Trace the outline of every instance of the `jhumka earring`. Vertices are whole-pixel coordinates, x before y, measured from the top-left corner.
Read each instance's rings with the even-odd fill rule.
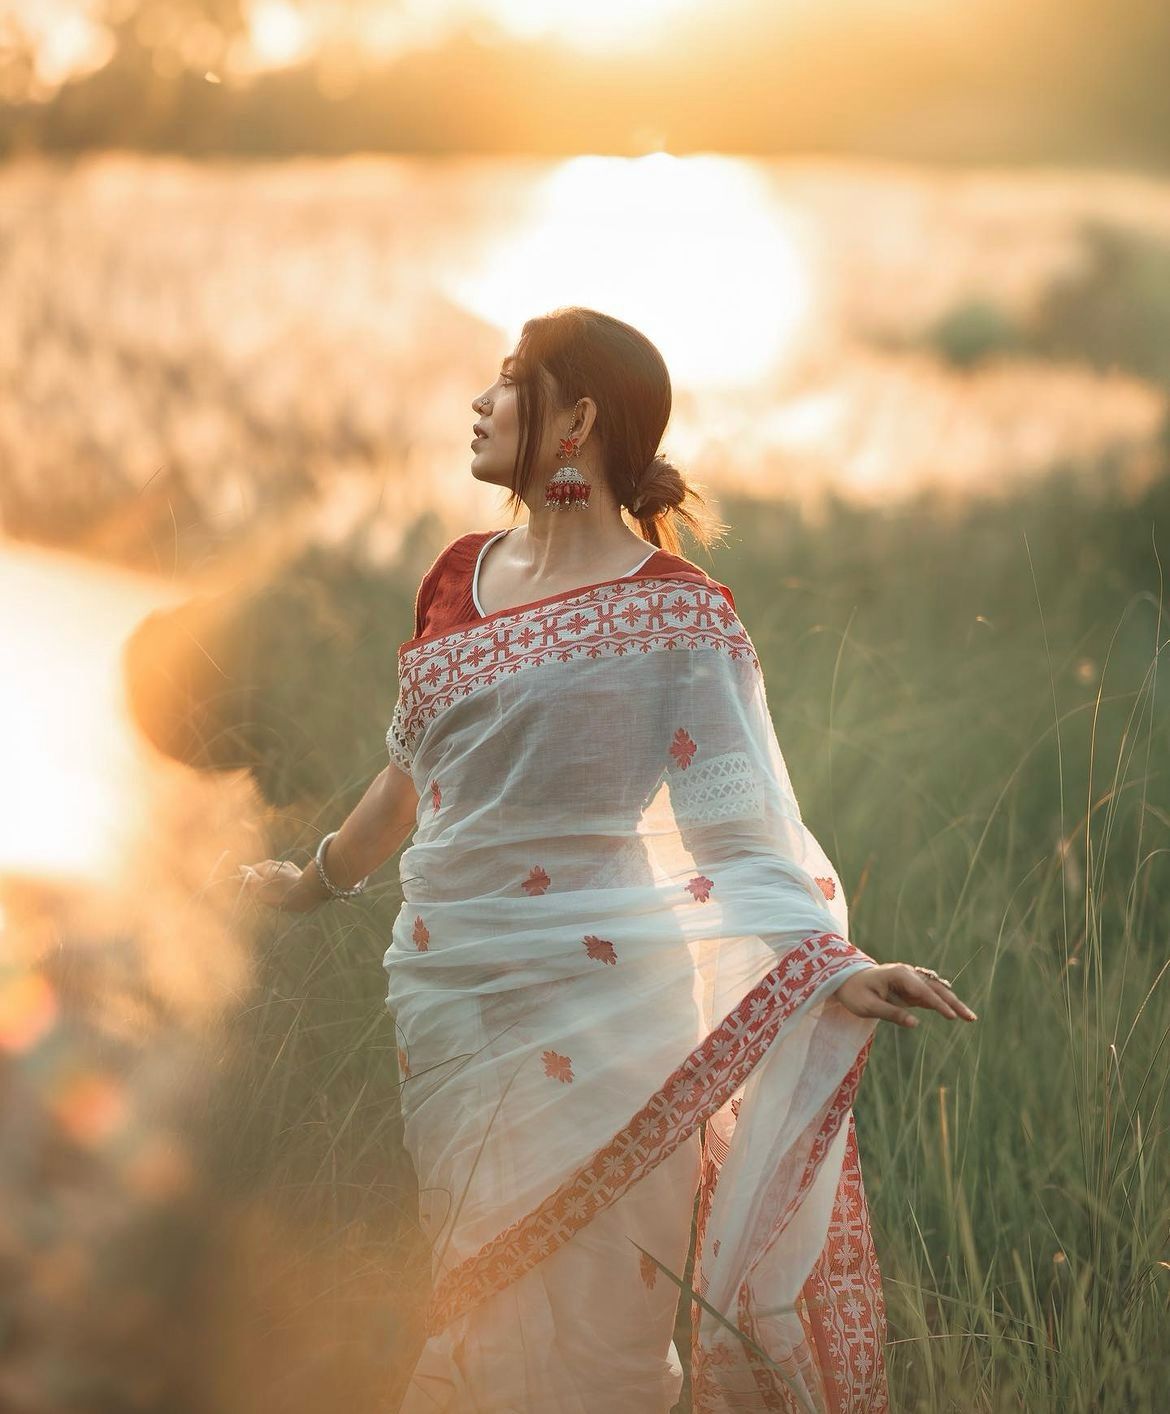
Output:
[[[592,485],[574,465],[564,465],[556,471],[547,484],[545,506],[549,508],[586,508],[590,496]],[[574,456],[578,450],[578,439],[571,435],[567,438],[561,439],[558,457]]]

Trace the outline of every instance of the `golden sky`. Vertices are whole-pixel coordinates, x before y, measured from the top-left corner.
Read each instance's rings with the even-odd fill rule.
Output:
[[[625,52],[677,43],[693,25],[696,35],[746,30],[767,14],[774,23],[778,7],[794,32],[806,24],[824,24],[828,13],[814,0],[636,0],[458,0],[244,0],[248,36],[233,49],[226,67],[243,75],[296,63],[321,47],[373,61],[391,60],[405,51],[436,46],[458,30],[468,31],[483,43],[554,40],[587,53]],[[99,0],[0,0],[0,35],[15,28],[34,42],[38,77],[46,88],[55,88],[69,76],[100,68],[111,55],[111,41],[99,18]],[[851,14],[963,9],[970,0],[832,0],[832,24],[847,23]],[[166,27],[165,7],[157,7],[150,28]],[[177,5],[173,26],[191,32],[191,22],[179,19]]]
[[[390,59],[401,53],[441,43],[452,31],[468,29],[485,42],[554,38],[592,52],[653,43],[662,38],[664,26],[676,26],[690,14],[712,9],[711,0],[640,0],[636,6],[622,0],[516,0],[272,0],[247,0],[248,39],[233,52],[230,67],[241,73],[293,64],[324,44],[345,48],[375,59]],[[38,73],[43,83],[54,87],[70,75],[100,67],[110,56],[111,46],[93,0],[0,0],[0,25],[16,25],[35,42]],[[790,0],[796,12],[803,0]]]
[[[227,31],[207,20],[213,0],[0,0],[0,103],[52,102],[66,78],[95,72],[116,56],[102,16],[121,14],[127,31],[118,81],[66,92],[54,115],[50,145],[67,148],[122,141],[191,152],[244,146],[268,149],[554,152],[671,150],[766,153],[835,151],[921,161],[1165,163],[1170,156],[1169,7],[1149,0],[1119,0],[1107,16],[1095,0],[775,0],[217,0],[243,29]],[[43,139],[36,114],[24,114],[21,143]],[[183,83],[192,76],[223,87],[213,101]],[[185,128],[179,120],[178,93],[188,106]]]

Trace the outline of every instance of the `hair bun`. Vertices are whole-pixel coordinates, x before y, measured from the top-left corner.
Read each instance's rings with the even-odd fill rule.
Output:
[[[654,519],[666,511],[681,505],[686,496],[688,488],[680,471],[665,457],[659,454],[648,463],[637,483],[634,496],[631,502],[631,511],[641,519]]]

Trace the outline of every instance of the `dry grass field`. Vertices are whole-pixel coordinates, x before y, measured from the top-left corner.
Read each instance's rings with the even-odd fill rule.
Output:
[[[392,1414],[413,1356],[428,1264],[413,1223],[414,1181],[397,1133],[396,1041],[380,964],[400,895],[393,859],[359,902],[295,919],[241,911],[229,877],[239,861],[307,857],[385,763],[383,740],[418,576],[451,534],[501,523],[498,497],[468,476],[471,407],[519,319],[562,302],[594,303],[648,329],[676,375],[666,444],[709,490],[732,531],[701,563],[729,585],[761,656],[773,715],[805,816],[841,869],[856,942],[877,957],[925,962],[955,978],[979,1025],[879,1034],[856,1111],[888,1302],[894,1409],[922,1414],[1092,1414],[1161,1409],[1170,1357],[1170,776],[1170,717],[1161,667],[1170,540],[1170,185],[1113,175],[948,173],[830,163],[734,163],[596,169],[601,202],[645,191],[645,208],[573,212],[559,186],[570,163],[393,159],[198,166],[112,154],[63,166],[25,162],[0,172],[0,638],[7,667],[0,838],[0,1406],[24,1414],[108,1410]]]

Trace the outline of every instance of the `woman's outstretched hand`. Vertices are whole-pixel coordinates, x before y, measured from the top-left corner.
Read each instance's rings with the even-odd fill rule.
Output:
[[[834,994],[846,1008],[856,1015],[887,1020],[911,1028],[919,1023],[906,1007],[933,1008],[948,1019],[974,1021],[977,1015],[959,999],[947,983],[924,976],[909,964],[890,963],[873,966],[852,974],[839,986]]]
[[[304,913],[313,911],[322,900],[306,900],[301,883],[302,869],[290,861],[265,860],[253,866],[243,865],[238,872],[245,896],[280,911]]]

